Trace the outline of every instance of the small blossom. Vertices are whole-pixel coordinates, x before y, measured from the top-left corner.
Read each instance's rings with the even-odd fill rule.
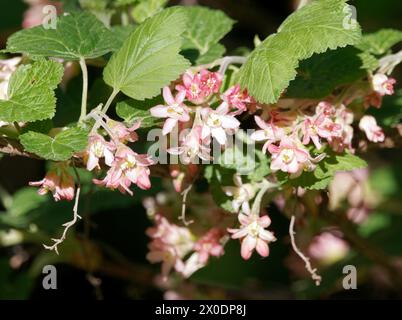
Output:
[[[89,137],[89,143],[87,147],[86,153],[87,161],[87,170],[91,171],[96,168],[99,168],[99,159],[104,158],[106,165],[111,166],[114,159],[113,153],[115,149],[114,144],[106,141],[101,135],[97,134],[91,134]]]
[[[202,139],[202,126],[196,126],[192,128],[188,134],[184,136],[179,147],[172,147],[167,150],[170,154],[175,155],[181,155],[181,160],[184,164],[188,164],[193,163],[199,158],[203,160],[210,160],[210,149],[208,146],[208,139]]]
[[[266,141],[262,149],[262,150],[265,154],[269,145],[278,141],[285,135],[285,133],[283,129],[274,125],[275,124],[269,124],[267,123],[262,119],[258,116],[254,116],[255,120],[257,124],[261,129],[256,131],[252,134],[250,138],[255,141]]]
[[[389,95],[393,95],[394,93],[394,87],[393,87],[396,82],[396,80],[392,78],[388,78],[386,75],[382,74],[377,74],[373,76],[372,83],[374,91],[380,95],[381,96]]]
[[[241,179],[239,175],[234,175],[234,178],[233,178],[235,186],[230,186],[222,187],[227,196],[233,197],[232,204],[233,209],[237,212],[241,209],[244,213],[250,214],[250,208],[249,201],[253,199],[255,195],[255,189],[252,184],[243,184]]]
[[[203,108],[201,111],[201,116],[203,121],[202,132],[202,138],[205,139],[211,136],[215,138],[218,142],[218,143],[222,145],[226,144],[227,139],[226,134],[228,133],[232,133],[240,127],[240,122],[232,115],[228,114],[229,111],[227,103],[223,103],[215,110],[208,108]]]
[[[208,261],[210,256],[219,257],[224,254],[224,249],[220,241],[223,235],[222,230],[217,228],[212,228],[196,242],[194,246],[194,250],[198,253],[199,262],[205,265]]]
[[[178,122],[186,122],[190,120],[189,112],[188,107],[183,104],[185,97],[185,92],[180,90],[174,99],[171,91],[169,87],[164,87],[163,92],[163,96],[165,101],[168,105],[159,105],[154,107],[150,109],[152,116],[160,118],[167,118],[164,124],[163,129],[163,135],[166,135],[171,132]]]
[[[149,177],[150,173],[150,169],[148,167],[153,164],[153,162],[148,155],[140,155],[131,150],[128,146],[121,145],[117,150],[115,154],[115,158],[105,178],[101,180],[94,179],[93,182],[98,185],[105,186],[111,189],[117,189],[123,193],[128,192],[131,196],[133,193],[129,188],[133,182],[135,184],[142,189],[149,189],[151,185]]]
[[[349,251],[350,247],[343,239],[329,232],[324,232],[314,238],[308,249],[309,255],[320,262],[325,265],[329,265],[334,263],[344,258]]]
[[[368,140],[376,143],[379,142],[383,142],[385,138],[385,136],[381,127],[377,125],[376,119],[372,116],[364,115],[361,119],[359,123],[359,128],[363,131],[364,131],[366,135]]]
[[[275,172],[279,170],[290,173],[294,174],[300,172],[304,169],[310,158],[309,153],[296,137],[284,136],[278,146],[271,144],[268,148],[269,152],[272,154],[271,169]]]
[[[107,124],[111,131],[118,140],[123,143],[130,142],[134,142],[138,140],[138,136],[136,132],[134,131],[137,130],[140,126],[141,122],[139,121],[135,122],[130,128],[127,128],[123,123],[109,119],[107,122]]]
[[[167,219],[160,215],[155,216],[155,227],[149,228],[146,230],[147,235],[153,239],[149,246],[150,253],[149,251],[146,258],[152,263],[157,263],[162,262],[162,275],[165,281],[168,275],[173,267],[177,272],[183,272],[185,267],[183,259],[193,248],[194,245],[193,236],[188,228],[180,227],[170,223]]]
[[[33,182],[29,182],[29,186],[36,186],[40,187],[37,194],[44,195],[48,193],[48,191],[52,193],[55,200],[56,201],[64,200],[71,201],[74,197],[75,190],[74,179],[67,171],[64,167],[60,166],[57,169],[49,171],[44,178],[40,181]],[[56,171],[60,171],[59,173]]]
[[[211,72],[207,70],[202,70],[198,73],[194,74],[188,71],[182,76],[183,84],[175,86],[177,91],[185,93],[185,97],[191,102],[195,104],[201,104],[205,102],[213,94],[219,92],[222,81],[222,77],[219,73]]]
[[[303,144],[307,145],[312,141],[317,149],[321,149],[322,146],[320,140],[322,138],[329,139],[332,137],[336,137],[340,136],[341,130],[342,129],[341,125],[335,123],[328,117],[323,113],[321,113],[314,117],[306,119],[302,128],[303,136]]]
[[[243,90],[242,91],[240,85],[237,84],[229,89],[221,95],[222,101],[226,102],[229,107],[230,108],[238,110],[232,114],[237,115],[243,112],[247,111],[247,105],[250,104],[255,104],[255,100],[251,97],[248,94],[248,93],[247,89]]]
[[[231,239],[241,239],[241,255],[244,260],[248,260],[251,256],[255,248],[262,257],[267,257],[269,254],[269,250],[268,243],[275,241],[276,239],[273,233],[265,229],[269,226],[271,222],[270,218],[266,215],[260,217],[252,215],[248,216],[244,214],[240,213],[238,217],[241,224],[240,229],[228,229],[229,232],[233,234]]]

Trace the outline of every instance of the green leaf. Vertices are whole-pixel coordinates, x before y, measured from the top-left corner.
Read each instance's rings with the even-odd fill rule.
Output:
[[[136,121],[141,120],[141,128],[148,128],[157,126],[161,124],[161,120],[154,117],[150,115],[149,109],[154,106],[161,103],[159,96],[155,99],[142,101],[131,100],[127,100],[122,102],[117,103],[116,108],[116,112],[119,117],[123,119],[127,123],[131,124]]]
[[[113,50],[115,46],[114,39],[112,32],[105,27],[95,16],[88,12],[73,12],[68,15],[59,17],[57,21],[57,25],[56,29],[46,29],[42,26],[38,26],[33,28],[22,30],[12,35],[7,42],[7,51],[14,53],[27,53],[37,56],[44,56],[62,58],[66,60],[79,60],[80,58],[89,59],[99,57]]]
[[[382,55],[386,53],[395,45],[402,41],[402,31],[390,29],[383,29],[374,33],[368,34],[363,36],[361,41],[355,46],[363,51],[376,55]]]
[[[40,133],[30,132],[24,134],[20,136],[20,140],[26,151],[33,153],[47,160],[60,161],[64,161],[70,159],[74,152],[82,151],[86,147],[88,140],[88,132],[85,130],[77,127],[73,127],[60,132],[54,138]]]
[[[143,1],[138,4],[134,8],[131,12],[132,17],[139,23],[140,23],[144,22],[147,18],[151,17],[160,12],[164,7],[167,4],[168,0],[146,0],[148,1]]]
[[[30,122],[40,120],[48,119],[53,117],[55,113],[56,100],[54,92],[63,75],[63,66],[59,63],[42,59],[35,62],[33,64],[20,66],[15,72],[10,79],[8,90],[8,100],[0,100],[0,120],[8,122]]]
[[[193,6],[184,9],[188,17],[188,24],[184,36],[185,40],[183,46],[183,50],[186,51],[193,49],[198,51],[198,57],[194,60],[196,64],[202,64],[211,62],[221,57],[225,53],[225,48],[218,43],[232,28],[234,21],[228,17],[225,13],[219,10],[212,10],[205,7]]]
[[[128,96],[137,100],[142,100],[153,97],[159,94],[161,88],[177,78],[188,68],[189,64],[179,53],[181,46],[181,35],[184,31],[186,24],[186,17],[180,8],[171,8],[165,10],[141,24],[129,37],[121,48],[111,58],[104,70],[104,79],[107,84],[114,88],[115,91],[121,91]]]
[[[362,62],[359,56],[361,52],[357,49],[352,47],[347,47],[336,50],[327,52],[313,56],[307,60],[301,62],[296,79],[290,83],[290,85],[286,92],[286,97],[297,98],[304,98],[317,99],[326,97],[334,91],[338,86],[352,83],[366,76],[366,71],[362,69]]]
[[[122,25],[112,26],[111,30],[115,38],[115,51],[116,51],[121,48],[121,47],[127,39],[135,29],[137,25],[128,25],[124,26]]]
[[[299,61],[309,58],[315,53],[322,53],[328,50],[355,44],[360,40],[361,34],[360,27],[356,24],[352,29],[345,29],[344,23],[348,17],[347,5],[344,0],[317,0],[291,14],[279,28],[277,33],[270,36],[255,49],[241,69],[239,80],[242,86],[248,88],[251,95],[260,102],[267,103],[275,103],[289,84],[295,77]]]
[[[362,62],[362,64],[361,68],[366,70],[372,72],[378,68],[379,66],[379,60],[373,55],[367,52],[362,52],[358,54],[358,55]]]

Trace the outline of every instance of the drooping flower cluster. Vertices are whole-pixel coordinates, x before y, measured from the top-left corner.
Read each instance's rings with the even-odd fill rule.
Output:
[[[41,187],[38,190],[38,194],[43,195],[48,194],[46,193],[51,192],[53,196],[55,201],[65,200],[70,201],[74,198],[75,188],[74,179],[72,175],[67,171],[67,164],[61,163],[54,166],[54,168],[50,170],[42,180],[34,182],[30,182],[29,185],[37,187]]]
[[[87,170],[91,171],[100,168],[100,160],[104,158],[104,164],[109,167],[105,178],[101,180],[93,179],[95,184],[109,188],[113,190],[116,189],[123,193],[134,194],[130,189],[131,184],[135,184],[142,189],[148,189],[152,186],[149,178],[150,172],[149,166],[154,163],[149,156],[145,154],[138,154],[125,144],[128,142],[134,142],[138,140],[138,136],[135,131],[140,127],[140,122],[136,122],[129,128],[119,122],[109,119],[104,125],[111,137],[111,141],[106,141],[103,136],[97,133],[91,134],[85,155]]]
[[[196,271],[205,266],[208,263],[210,256],[219,257],[225,253],[221,242],[224,232],[218,228],[213,228],[198,238],[186,227],[180,227],[169,222],[166,218],[157,213],[154,218],[155,226],[148,229],[146,233],[152,240],[149,245],[149,252],[146,258],[152,263],[162,263],[162,276],[166,279],[172,269],[187,278],[191,276]]]

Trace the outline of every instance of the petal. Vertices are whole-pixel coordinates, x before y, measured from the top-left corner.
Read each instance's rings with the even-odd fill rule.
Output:
[[[256,251],[263,257],[267,257],[269,254],[269,249],[268,244],[264,241],[258,238],[256,246]]]
[[[176,94],[175,102],[179,104],[181,104],[184,100],[186,96],[186,92],[184,91],[179,91],[177,95]]]
[[[227,141],[226,135],[226,131],[225,133],[224,129],[219,127],[220,128],[215,128],[211,129],[211,135],[217,140],[219,144],[223,145],[226,144],[226,139]]]
[[[163,89],[163,96],[166,103],[170,105],[174,105],[175,103],[175,99],[174,99],[170,89],[168,86],[165,86]]]
[[[176,119],[168,118],[165,122],[163,127],[162,134],[165,135],[166,135],[171,132],[176,125],[177,124],[177,120]]]
[[[251,236],[247,236],[242,242],[241,247],[241,255],[244,260],[248,260],[251,256],[253,251],[255,248],[257,244],[257,240],[256,238]]]
[[[223,128],[232,129],[237,129],[240,125],[240,123],[235,117],[231,116],[222,116],[221,119],[222,126]]]
[[[158,105],[156,106],[151,108],[150,111],[151,115],[155,117],[161,118],[165,118],[168,117],[167,107],[162,105]]]
[[[262,119],[261,117],[257,116],[254,117],[255,121],[260,128],[263,129],[263,130],[268,128],[268,127],[267,123],[263,120]]]
[[[264,240],[270,242],[274,242],[276,239],[273,233],[267,230],[261,230],[259,233],[259,237]]]
[[[261,227],[266,228],[271,224],[271,220],[268,215],[264,215],[259,218],[259,223]]]
[[[267,136],[265,131],[263,130],[258,130],[254,132],[253,132],[250,137],[252,140],[257,141],[263,141],[267,140]]]
[[[87,163],[87,170],[90,171],[91,171],[98,166],[99,159],[91,152],[90,151]]]

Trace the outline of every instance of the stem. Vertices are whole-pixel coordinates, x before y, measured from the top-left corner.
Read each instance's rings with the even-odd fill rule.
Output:
[[[260,211],[261,209],[261,205],[262,199],[265,194],[269,188],[273,186],[273,185],[266,180],[265,179],[262,181],[262,185],[261,188],[256,197],[253,203],[253,205],[251,211],[251,215],[258,216],[259,216]]]
[[[292,215],[289,227],[289,233],[291,240],[292,247],[296,254],[304,261],[306,270],[311,274],[311,278],[315,281],[316,286],[320,285],[322,279],[320,275],[317,274],[317,269],[315,268],[313,269],[310,262],[308,257],[305,256],[297,246],[295,239],[294,225],[295,221],[295,217],[296,216]]]
[[[83,83],[82,97],[81,108],[81,112],[79,120],[79,123],[83,121],[86,115],[87,108],[87,104],[88,84],[88,72],[84,57],[80,59],[79,63],[82,71]]]
[[[119,90],[114,89],[106,103],[102,110],[102,113],[106,114],[112,102],[116,96],[119,92]]]
[[[190,184],[182,193],[183,198],[182,201],[182,209],[181,216],[178,218],[183,222],[186,227],[194,222],[193,220],[187,221],[186,218],[186,203],[188,194],[190,191],[192,187],[192,184]]]
[[[218,59],[211,63],[198,66],[191,68],[192,71],[197,72],[203,69],[211,69],[217,66],[221,66],[219,71],[221,74],[225,72],[227,68],[230,64],[243,64],[247,61],[247,57],[239,56],[229,56],[222,58]]]

